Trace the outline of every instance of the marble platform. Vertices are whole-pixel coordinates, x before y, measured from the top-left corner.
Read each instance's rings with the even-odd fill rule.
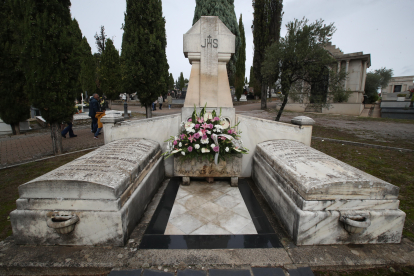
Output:
[[[224,181],[217,181],[211,184],[200,181],[192,181],[190,186],[186,186],[180,185],[174,203],[165,231],[164,235],[220,235],[243,234],[257,234],[257,232],[249,212],[238,188],[230,186],[228,182]]]

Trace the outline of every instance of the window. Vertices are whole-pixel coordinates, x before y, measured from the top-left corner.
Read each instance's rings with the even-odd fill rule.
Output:
[[[394,88],[394,93],[401,92],[402,85],[395,85]]]

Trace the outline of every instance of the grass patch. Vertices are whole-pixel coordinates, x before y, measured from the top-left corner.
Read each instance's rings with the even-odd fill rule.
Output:
[[[406,266],[408,267],[394,267],[384,268],[368,269],[364,269],[356,271],[335,271],[337,272],[331,271],[313,271],[314,275],[317,276],[372,276],[376,275],[375,276],[379,275],[384,276],[392,275],[393,276],[414,275],[414,267],[410,266]]]
[[[362,138],[358,136],[358,132],[366,134],[366,131],[358,130],[342,130],[338,128],[330,127],[326,127],[318,125],[314,125],[312,131],[312,136],[350,141],[364,143],[393,147],[410,149],[414,149],[414,141],[407,139],[399,139],[393,136],[387,137],[385,142],[383,137],[376,137],[375,133],[372,134],[373,139]]]
[[[7,169],[0,170],[0,203],[1,201],[0,210],[0,241],[4,239],[12,234],[12,230],[9,216],[10,212],[16,209],[16,201],[19,197],[18,190],[18,186],[61,166],[85,154],[91,152],[89,151],[80,152],[37,162],[34,162]]]
[[[349,145],[343,145],[336,143],[324,142],[317,140],[312,140],[312,147],[342,161],[365,172],[399,187],[400,189],[399,197],[400,201],[400,209],[406,213],[406,218],[403,233],[404,236],[414,242],[414,154],[411,152],[402,152],[395,150],[388,150],[371,148],[367,148]]]

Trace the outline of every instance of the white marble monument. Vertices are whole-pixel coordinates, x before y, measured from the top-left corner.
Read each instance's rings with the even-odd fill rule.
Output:
[[[223,116],[226,117],[233,123],[235,122],[235,112],[232,101],[227,73],[226,65],[235,51],[235,36],[224,24],[217,16],[202,16],[183,37],[183,51],[185,56],[192,65],[191,73],[184,106],[182,110],[182,119],[185,120],[191,116],[195,106],[200,108],[206,105],[208,110],[217,109],[222,108]]]
[[[284,225],[287,231],[297,245],[334,244],[396,243],[400,242],[406,214],[398,209],[399,203],[398,196],[400,188],[359,170],[334,158],[296,141],[286,140],[272,140],[258,144],[254,156],[252,177],[273,210]]]
[[[164,166],[159,143],[146,139],[134,138],[117,140],[31,181],[19,186],[19,198],[16,203],[17,207],[10,215],[15,240],[17,244],[82,245],[108,245],[123,246],[139,221],[147,205],[150,201],[164,178]]]

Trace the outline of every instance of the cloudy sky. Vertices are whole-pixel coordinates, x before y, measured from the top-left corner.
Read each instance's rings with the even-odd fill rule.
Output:
[[[334,22],[337,30],[332,39],[333,44],[340,48],[344,53],[363,52],[371,55],[371,66],[368,71],[385,67],[394,69],[394,76],[414,75],[414,18],[412,14],[414,10],[414,0],[284,0],[284,11],[281,37],[286,34],[285,24],[290,21],[305,17],[311,21],[322,19],[327,23]],[[93,52],[98,52],[94,40],[95,33],[99,31],[101,25],[105,26],[107,36],[113,39],[116,48],[120,50],[122,41],[122,27],[126,5],[124,0],[72,0],[71,14],[78,20],[81,30],[91,46]],[[195,6],[195,0],[163,0],[163,11],[166,21],[167,45],[167,55],[170,71],[176,80],[182,71],[185,77],[189,78],[191,66],[183,54],[183,34],[191,28]],[[238,19],[242,13],[246,36],[246,76],[249,77],[249,72],[253,57],[253,39],[251,29],[253,17],[252,0],[235,0],[235,11]]]

